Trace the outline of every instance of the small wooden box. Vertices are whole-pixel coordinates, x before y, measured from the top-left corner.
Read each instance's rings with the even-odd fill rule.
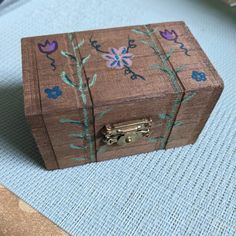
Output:
[[[73,166],[161,149],[175,147],[194,143],[205,124],[223,89],[223,83],[213,66],[183,21],[165,23],[89,31],[27,38],[22,39],[23,72],[25,113],[47,169],[63,168]]]

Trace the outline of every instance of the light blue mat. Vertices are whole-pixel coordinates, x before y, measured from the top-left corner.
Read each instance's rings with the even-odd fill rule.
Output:
[[[195,0],[129,0],[114,1],[108,0],[79,0],[61,1],[57,0],[45,1],[32,0],[12,10],[0,15],[0,175],[0,182],[67,231],[73,235],[152,235],[213,235],[236,235],[236,84],[236,11],[229,9],[218,1]],[[117,160],[51,172],[45,170],[24,118],[22,96],[20,37],[71,31],[168,21],[185,20],[222,77],[225,83],[225,89],[221,98],[196,144],[182,148],[155,152]]]

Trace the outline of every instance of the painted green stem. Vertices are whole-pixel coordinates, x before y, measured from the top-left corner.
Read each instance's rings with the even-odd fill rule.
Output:
[[[156,64],[151,67],[153,67],[158,69],[166,73],[170,81],[175,92],[181,92],[181,88],[179,84],[176,82],[178,81],[177,76],[177,72],[181,72],[184,68],[184,66],[179,67],[176,72],[173,68],[172,68],[168,62],[174,50],[170,50],[166,55],[161,53],[161,51],[157,44],[157,43],[153,35],[154,34],[156,30],[154,29],[150,29],[145,25],[144,27],[146,31],[134,30],[133,31],[133,32],[144,35],[144,36],[148,37],[149,41],[141,40],[141,42],[147,45],[151,48],[152,48],[155,54],[156,55],[160,58],[161,62],[161,64]],[[179,107],[181,101],[180,101],[178,97],[174,102],[172,106],[170,114],[160,114],[160,118],[165,120],[166,119],[167,120],[166,127],[164,135],[164,137],[159,137],[155,139],[150,139],[150,142],[160,141],[160,148],[164,148],[167,142],[170,132],[172,128],[175,124],[175,116]],[[178,122],[177,121],[176,126],[181,125],[182,125],[182,122]]]
[[[82,100],[83,107],[84,125],[84,130],[85,136],[87,140],[89,149],[90,157],[91,161],[95,161],[95,150],[94,145],[89,129],[89,119],[88,110],[86,106],[87,102],[87,98],[84,89],[83,74],[82,76],[83,65],[85,62],[86,61],[83,62],[77,55],[76,50],[78,50],[78,45],[75,45],[75,44],[72,37],[69,37],[72,47],[74,56],[76,60],[76,72],[78,81],[77,81],[79,86],[75,86],[79,93],[80,91],[80,96]],[[87,60],[89,59],[89,55],[86,59]]]
[[[177,78],[176,73],[169,65],[168,61],[170,57],[172,52],[167,56],[162,54],[160,49],[157,44],[155,39],[153,36],[154,30],[150,31],[147,25],[143,26],[145,27],[146,33],[148,37],[151,42],[151,47],[154,51],[156,55],[158,55],[161,60],[162,64],[161,70],[168,74],[170,80],[175,91],[178,92],[180,91],[180,88],[177,82]]]

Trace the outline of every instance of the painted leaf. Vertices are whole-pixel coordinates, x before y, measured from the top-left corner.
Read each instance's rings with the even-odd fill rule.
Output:
[[[183,122],[181,121],[175,121],[173,126],[175,127],[183,125]]]
[[[103,118],[104,115],[110,111],[111,111],[111,108],[108,109],[99,113],[96,117],[96,119],[100,119]]]
[[[167,114],[163,113],[161,113],[160,115],[159,113],[159,118],[163,120],[167,118]]]
[[[71,33],[69,33],[68,36],[71,41],[73,40],[73,34]]]
[[[150,33],[154,33],[158,31],[158,28],[154,28],[156,29],[150,29],[149,31]]]
[[[167,122],[167,129],[171,129],[173,124],[171,123],[173,122]]]
[[[87,160],[87,158],[85,157],[75,157],[73,158],[69,158],[72,160],[78,161]]]
[[[82,94],[80,95],[84,104],[88,103],[87,102],[86,95],[84,94]]]
[[[197,93],[195,92],[190,92],[189,94],[185,96],[182,102],[183,103],[185,103],[193,98]]]
[[[143,35],[147,35],[147,33],[138,29],[132,29],[132,33],[133,32],[137,34]]]
[[[89,83],[89,87],[92,88],[95,84],[97,76],[98,75],[94,74],[92,79]]]
[[[186,67],[186,65],[182,65],[178,67],[175,69],[176,74],[177,73],[184,71]]]
[[[61,51],[61,54],[65,57],[69,58],[74,61],[77,61],[76,57],[70,53],[66,51]]]
[[[86,64],[90,57],[90,55],[87,56],[82,59],[82,64]]]
[[[168,74],[171,74],[172,72],[170,68],[168,67],[163,66],[159,68],[161,69],[160,70]]]
[[[141,40],[139,40],[139,41],[153,49],[155,48],[155,43],[151,41]]]
[[[142,42],[142,43],[147,45],[150,46],[150,42],[142,39],[142,40],[139,41]]]
[[[162,67],[162,65],[158,64],[153,64],[149,67],[152,69],[161,69]]]
[[[63,71],[60,75],[61,78],[63,82],[72,87],[75,87],[77,85],[75,83],[70,80],[68,74],[67,76],[66,72]]]
[[[82,47],[84,43],[84,39],[82,39],[77,45],[75,48],[76,49],[78,49]]]
[[[166,114],[164,113],[160,113],[162,114],[159,114],[160,119],[164,119],[162,120],[166,119]]]
[[[156,143],[156,142],[164,140],[164,137],[162,136],[155,138],[149,138],[148,141],[150,143]]]
[[[180,104],[181,103],[181,99],[176,99],[175,102],[175,104]]]
[[[172,48],[169,50],[170,51],[166,53],[166,60],[170,60],[168,59],[170,58],[174,51],[174,49]]]
[[[87,146],[82,146],[71,144],[69,145],[71,149],[83,150],[87,149]]]
[[[84,133],[73,133],[69,134],[70,137],[81,138],[79,139],[84,139],[85,137]]]
[[[60,118],[59,122],[60,120],[60,123],[65,123],[78,125],[82,126],[83,125],[80,121],[76,120],[68,119],[64,118]]]

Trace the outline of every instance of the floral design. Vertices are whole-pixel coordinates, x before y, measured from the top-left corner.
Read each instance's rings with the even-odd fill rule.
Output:
[[[38,43],[38,47],[41,53],[50,54],[56,51],[58,47],[58,43],[55,41],[49,42],[51,41],[47,40],[43,43]]]
[[[132,61],[133,55],[132,53],[128,53],[126,47],[120,47],[119,49],[113,48],[109,48],[109,53],[105,54],[102,55],[102,59],[103,57],[106,61],[107,59],[107,67],[112,68],[119,69],[123,69],[125,65],[126,66],[129,67],[132,65]]]
[[[118,49],[114,48],[109,48],[107,52],[101,49],[101,45],[99,44],[97,40],[92,39],[93,36],[91,36],[89,41],[92,48],[93,47],[97,52],[102,53],[102,58],[106,60],[107,62],[106,64],[108,68],[115,69],[124,69],[124,74],[126,75],[130,75],[130,79],[133,80],[139,79],[144,80],[146,79],[142,76],[134,72],[131,68],[132,64],[132,60],[134,56],[133,54],[128,51],[131,49],[133,49],[137,47],[136,43],[135,45],[135,40],[128,38],[128,43],[127,47],[123,46]]]
[[[59,86],[54,86],[54,87],[50,89],[51,88],[47,88],[43,91],[48,95],[46,96],[50,99],[56,99],[63,94],[62,93],[62,92]]]
[[[198,71],[192,71],[192,79],[193,79],[199,82],[200,81],[206,81],[207,79],[206,74],[204,72]]]
[[[51,43],[49,40],[47,40],[43,43],[38,43],[38,48],[41,53],[45,54],[47,58],[51,61],[51,64],[50,64],[54,71],[55,70],[56,70],[55,60],[51,57],[49,55],[53,53],[58,49],[58,45],[57,41],[53,40]]]
[[[180,49],[184,50],[185,54],[185,55],[190,56],[189,52],[188,54],[188,49],[186,48],[185,47],[183,43],[176,40],[178,40],[178,35],[175,30],[171,30],[171,31],[165,29],[164,31],[159,31],[161,36],[162,36],[162,38],[166,39],[164,40],[173,41],[175,43],[180,45]]]
[[[173,41],[177,39],[178,37],[177,33],[173,30],[170,31],[166,30],[164,31],[160,31],[160,35],[165,39],[171,41]]]

